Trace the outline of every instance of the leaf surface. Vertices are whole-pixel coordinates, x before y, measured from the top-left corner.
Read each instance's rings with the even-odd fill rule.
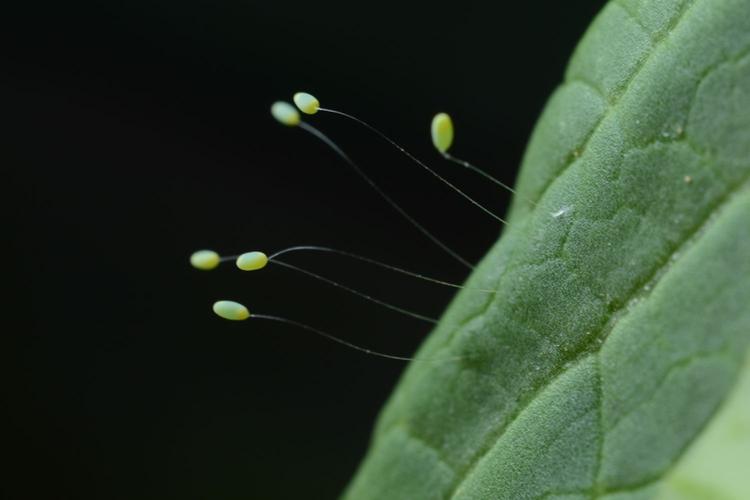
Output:
[[[491,498],[612,499],[652,498],[662,490],[666,476],[710,421],[738,378],[750,340],[750,4],[747,0],[623,0],[607,4],[575,50],[563,83],[552,96],[535,129],[522,166],[508,228],[468,280],[468,287],[497,289],[496,295],[463,289],[416,356],[435,359],[459,357],[459,361],[412,362],[380,416],[368,454],[344,497],[351,499]]]
[[[714,416],[709,426],[693,444],[677,465],[668,475],[658,496],[659,500],[699,500],[703,499],[724,500],[747,498],[750,494],[747,475],[750,452],[750,356],[746,361],[739,380],[718,414]]]

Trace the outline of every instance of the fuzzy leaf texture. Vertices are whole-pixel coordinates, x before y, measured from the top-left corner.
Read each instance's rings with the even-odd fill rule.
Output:
[[[411,363],[379,418],[367,456],[344,495],[348,499],[546,499],[750,498],[750,476],[740,471],[728,484],[705,472],[724,460],[728,466],[750,457],[747,403],[734,410],[736,419],[715,419],[741,375],[750,342],[750,2],[746,0],[621,0],[608,3],[580,42],[566,71],[564,82],[552,95],[534,131],[524,159],[508,228],[468,280],[469,287],[497,289],[496,295],[463,289],[417,354],[421,358],[461,358],[457,361]]]

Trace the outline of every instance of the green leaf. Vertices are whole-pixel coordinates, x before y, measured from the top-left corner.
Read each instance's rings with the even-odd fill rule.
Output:
[[[750,3],[745,0],[624,0],[608,4],[587,32],[569,64],[564,83],[553,94],[533,134],[522,168],[508,229],[469,279],[469,287],[497,289],[495,296],[469,289],[461,292],[417,355],[423,358],[461,358],[452,362],[412,362],[379,418],[369,452],[344,497],[351,499],[489,498],[619,499],[650,498],[661,491],[663,480],[709,422],[736,381],[750,343]],[[749,478],[743,491],[734,498],[750,497]]]
[[[748,467],[750,455],[750,356],[746,362],[739,381],[734,388],[731,396],[719,413],[713,417],[711,423],[667,477],[658,498],[665,500],[687,499],[694,500],[704,499],[723,500],[748,498]]]

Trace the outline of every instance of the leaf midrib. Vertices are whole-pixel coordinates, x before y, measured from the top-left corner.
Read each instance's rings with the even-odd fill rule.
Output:
[[[491,451],[495,443],[503,437],[508,429],[517,418],[524,413],[542,391],[569,370],[586,358],[592,355],[598,356],[601,345],[597,340],[605,338],[627,314],[617,314],[623,311],[631,310],[630,305],[637,301],[641,301],[653,292],[657,285],[668,273],[674,266],[676,262],[671,256],[678,254],[684,254],[688,249],[699,241],[702,236],[725,209],[733,200],[736,194],[750,189],[750,171],[726,191],[717,201],[707,214],[683,240],[670,251],[664,262],[655,269],[643,283],[635,287],[628,300],[624,301],[622,306],[611,314],[608,320],[599,330],[597,335],[593,335],[591,340],[585,344],[569,358],[561,361],[560,368],[552,374],[546,382],[535,389],[529,397],[509,419],[496,436],[487,440],[489,445],[483,446],[484,450],[475,457],[460,475],[462,477],[448,494],[448,498],[454,499],[456,492],[486,455]],[[676,457],[673,463],[677,461],[689,446],[689,442]],[[649,478],[648,483],[658,480],[658,478]],[[598,344],[598,348],[590,349]],[[598,462],[597,469],[602,464]]]

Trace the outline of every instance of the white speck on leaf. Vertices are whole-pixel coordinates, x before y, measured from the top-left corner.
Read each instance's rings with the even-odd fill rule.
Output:
[[[556,211],[551,213],[550,215],[554,218],[558,218],[566,214],[570,211],[570,207],[566,206],[565,206]]]

